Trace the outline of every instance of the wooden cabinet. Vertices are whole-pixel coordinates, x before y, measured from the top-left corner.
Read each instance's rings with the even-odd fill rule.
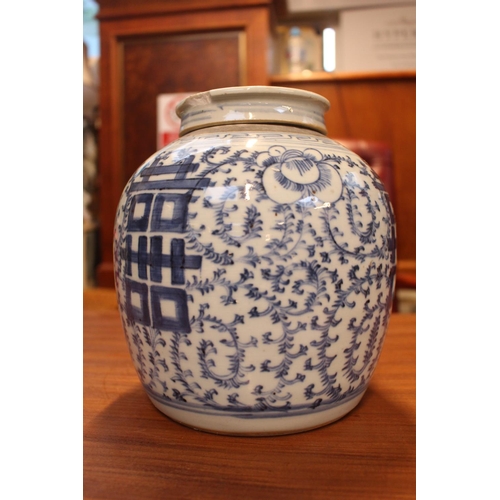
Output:
[[[97,270],[97,281],[100,286],[113,286],[112,251],[114,216],[122,190],[133,173],[156,149],[156,96],[161,93],[206,91],[212,88],[242,85],[268,85],[268,58],[270,29],[269,22],[269,0],[218,0],[186,0],[182,2],[151,0],[136,2],[128,0],[101,0],[99,17],[101,40],[101,92],[100,99],[101,119],[100,142],[100,239],[101,261]]]
[[[101,124],[99,145],[100,193],[100,263],[97,270],[97,285],[113,287],[112,252],[114,216],[122,190],[134,171],[156,150],[156,96],[161,93],[202,91],[214,88],[238,85],[274,85],[299,88],[319,93],[331,101],[331,108],[326,117],[327,132],[331,138],[350,138],[381,141],[392,147],[394,165],[395,207],[398,229],[398,259],[415,259],[416,196],[415,192],[416,152],[416,72],[373,74],[335,74],[319,73],[306,76],[272,76],[271,20],[277,0],[155,0],[100,0],[99,20],[101,37],[101,91],[100,98]]]

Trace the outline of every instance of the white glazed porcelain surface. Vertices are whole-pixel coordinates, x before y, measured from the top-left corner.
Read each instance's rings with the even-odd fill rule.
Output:
[[[125,333],[139,378],[155,406],[174,419],[200,429],[233,434],[282,434],[314,428],[342,417],[358,403],[366,389],[380,354],[391,309],[395,269],[395,231],[392,210],[385,190],[372,170],[357,156],[322,135],[291,127],[240,126],[191,132],[152,156],[139,168],[125,188],[118,208],[115,231],[115,268],[117,292]]]

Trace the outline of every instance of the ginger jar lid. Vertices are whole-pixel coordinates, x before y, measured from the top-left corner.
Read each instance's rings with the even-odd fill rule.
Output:
[[[263,86],[242,86],[216,89],[195,94],[186,98],[177,105],[176,112],[181,120],[180,135],[202,128],[219,125],[250,123],[284,124],[300,126],[326,134],[324,114],[330,107],[329,100],[315,93],[294,88]]]

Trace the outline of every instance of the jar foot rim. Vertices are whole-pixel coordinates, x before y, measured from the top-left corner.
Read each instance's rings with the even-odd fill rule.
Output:
[[[365,392],[365,391],[344,403],[323,412],[292,416],[269,418],[261,418],[245,419],[229,415],[201,415],[197,413],[168,406],[149,396],[150,400],[157,409],[172,420],[180,424],[199,431],[221,435],[259,437],[284,435],[304,432],[328,425],[342,418],[354,409],[360,402]]]

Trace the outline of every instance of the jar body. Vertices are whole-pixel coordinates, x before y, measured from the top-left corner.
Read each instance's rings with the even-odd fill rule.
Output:
[[[155,407],[171,418],[192,427],[219,433],[256,435],[292,433],[315,428],[337,420],[354,408],[363,396],[379,358],[391,310],[395,271],[395,223],[388,196],[376,174],[356,155],[321,134],[296,127],[260,125],[229,125],[191,132],[152,156],[139,168],[125,188],[117,212],[115,231],[115,277],[120,311],[131,355],[143,386]]]

